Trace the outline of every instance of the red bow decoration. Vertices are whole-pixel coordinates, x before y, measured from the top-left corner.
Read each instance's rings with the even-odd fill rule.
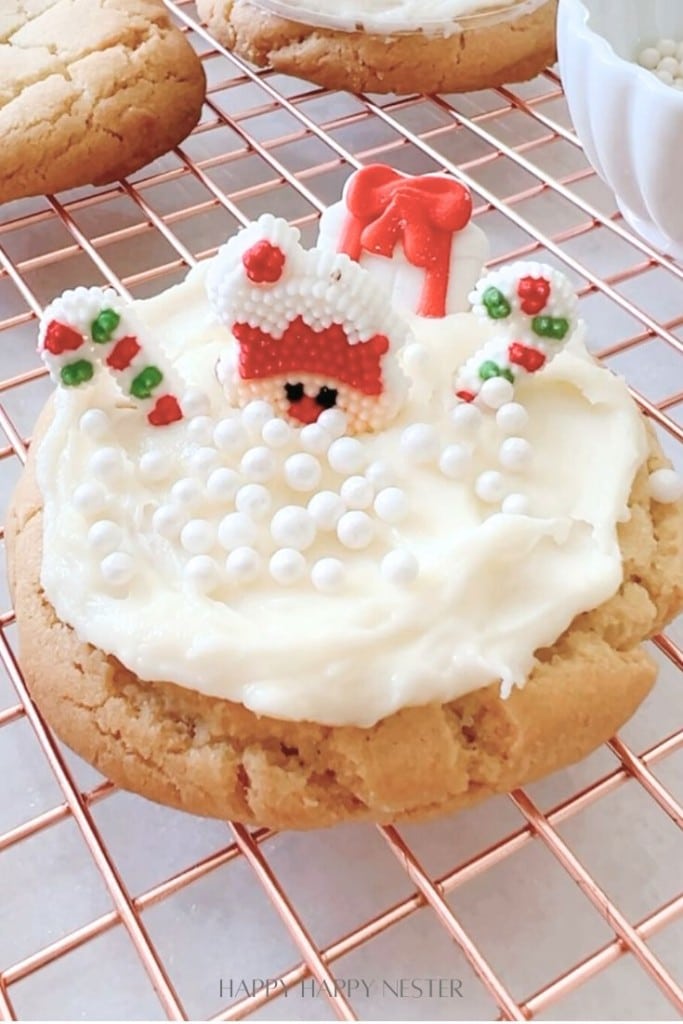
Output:
[[[377,164],[360,169],[350,180],[345,197],[349,216],[338,249],[358,261],[363,250],[390,258],[397,244],[402,241],[405,257],[412,265],[425,270],[425,284],[417,312],[422,316],[441,317],[445,315],[450,266],[452,235],[468,225],[472,212],[471,196],[465,187],[455,180],[440,176],[405,177],[387,166]]]

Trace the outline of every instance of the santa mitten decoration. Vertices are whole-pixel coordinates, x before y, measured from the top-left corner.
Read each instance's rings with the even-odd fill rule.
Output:
[[[463,401],[475,401],[485,388],[503,393],[504,385],[495,388],[485,383],[492,380],[505,380],[512,386],[522,376],[538,372],[556,356],[570,339],[577,325],[577,297],[566,276],[549,266],[530,262],[519,262],[490,273],[481,279],[471,297],[473,313],[495,326],[495,335],[460,368],[455,380],[455,394]]]
[[[212,262],[207,275],[207,293],[214,310],[236,339],[237,345],[221,359],[217,371],[231,403],[243,406],[255,399],[266,399],[277,413],[296,426],[314,423],[326,409],[338,408],[345,414],[349,434],[380,429],[396,415],[403,401],[407,384],[394,355],[407,336],[406,324],[388,307],[387,299],[364,270],[345,256],[300,247],[298,230],[270,215],[265,215],[231,239]]]
[[[111,289],[80,287],[66,292],[47,307],[41,320],[38,349],[55,383],[66,388],[82,387],[93,381],[97,374],[104,372],[110,375],[120,393],[142,408],[151,426],[165,426],[182,419],[183,415],[178,397],[180,384],[157,343],[138,322],[121,298]]]
[[[326,210],[321,217],[318,246],[329,251],[345,253],[365,267],[388,293],[395,308],[409,311],[425,317],[441,317],[467,309],[467,298],[488,256],[488,243],[483,232],[471,222],[472,202],[468,189],[452,177],[439,174],[414,177],[402,174],[385,165],[373,164],[355,171],[346,182],[342,200]]]

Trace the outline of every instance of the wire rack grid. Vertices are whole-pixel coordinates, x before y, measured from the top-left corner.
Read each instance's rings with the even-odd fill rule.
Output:
[[[293,1019],[644,1017],[675,1019],[683,1010],[681,853],[683,725],[680,714],[681,627],[674,626],[651,645],[662,671],[656,694],[623,733],[582,765],[454,819],[417,828],[349,828],[297,837],[195,820],[119,792],[60,745],[33,706],[19,670],[11,599],[3,589],[0,622],[0,758],[5,793],[0,813],[0,1019],[58,1018]],[[0,221],[0,466],[3,506],[24,462],[33,421],[50,388],[35,353],[36,316],[53,294],[79,283],[110,283],[124,295],[143,298],[178,281],[197,260],[210,255],[235,228],[266,209],[287,216],[311,243],[319,212],[337,197],[350,169],[379,159],[411,173],[448,169],[473,189],[477,219],[492,241],[492,265],[518,257],[545,258],[563,268],[576,284],[596,355],[625,376],[670,456],[681,467],[683,432],[683,268],[658,254],[626,228],[610,194],[587,164],[569,121],[559,79],[551,70],[529,85],[466,96],[382,98],[331,93],[269,72],[255,72],[216,43],[199,24],[191,0],[168,1],[169,10],[201,55],[210,85],[202,119],[192,136],[168,156],[117,185],[9,204]]]

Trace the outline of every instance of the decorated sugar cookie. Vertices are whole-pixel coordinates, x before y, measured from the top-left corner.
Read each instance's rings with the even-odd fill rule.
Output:
[[[497,395],[511,397],[514,383],[521,377],[540,371],[561,351],[571,338],[577,325],[577,299],[568,279],[553,267],[532,262],[518,262],[484,276],[471,295],[473,312],[480,318],[494,325],[494,336],[456,373],[455,394],[464,401],[470,402],[480,397],[486,402],[487,395],[492,396],[494,408]]]
[[[109,375],[118,392],[143,410],[149,423],[157,428],[182,420],[183,414],[178,397],[179,385],[177,376],[166,360],[157,341],[136,320],[130,309],[112,289],[80,287],[66,292],[48,306],[41,320],[38,347],[55,383],[67,388],[81,387],[92,382],[97,373]]]
[[[395,358],[408,333],[402,321],[387,305],[386,298],[370,276],[348,257],[300,247],[298,230],[267,214],[238,234],[220,252],[207,274],[208,295],[215,312],[235,337],[238,346],[221,360],[218,371],[229,400],[240,406],[261,398],[297,427],[315,423],[325,410],[336,408],[345,414],[350,434],[379,429],[395,416],[405,396],[405,380]]]
[[[488,255],[488,244],[484,233],[471,222],[472,202],[469,191],[455,179],[440,174],[411,177],[380,164],[365,167],[351,175],[346,184],[342,200],[325,211],[320,222],[319,246],[326,250],[345,253],[365,267],[390,295],[396,308],[410,311],[424,317],[440,317],[468,309],[468,297]]]

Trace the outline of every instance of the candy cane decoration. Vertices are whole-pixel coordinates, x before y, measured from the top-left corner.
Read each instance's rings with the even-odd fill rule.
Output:
[[[135,320],[118,295],[111,289],[81,287],[65,292],[48,306],[41,320],[38,350],[56,384],[66,388],[81,387],[93,381],[98,371],[107,372],[125,397],[134,399],[146,411],[147,419],[152,426],[164,426],[183,419],[183,413],[177,395],[180,389],[180,382],[161,352],[159,346]]]
[[[538,372],[558,354],[571,338],[577,323],[577,298],[569,280],[551,266],[529,262],[518,262],[482,277],[470,298],[475,316],[497,325],[495,335],[464,364],[456,375],[455,392],[457,397],[466,402],[475,401],[487,379],[500,377],[514,384],[521,376]]]

